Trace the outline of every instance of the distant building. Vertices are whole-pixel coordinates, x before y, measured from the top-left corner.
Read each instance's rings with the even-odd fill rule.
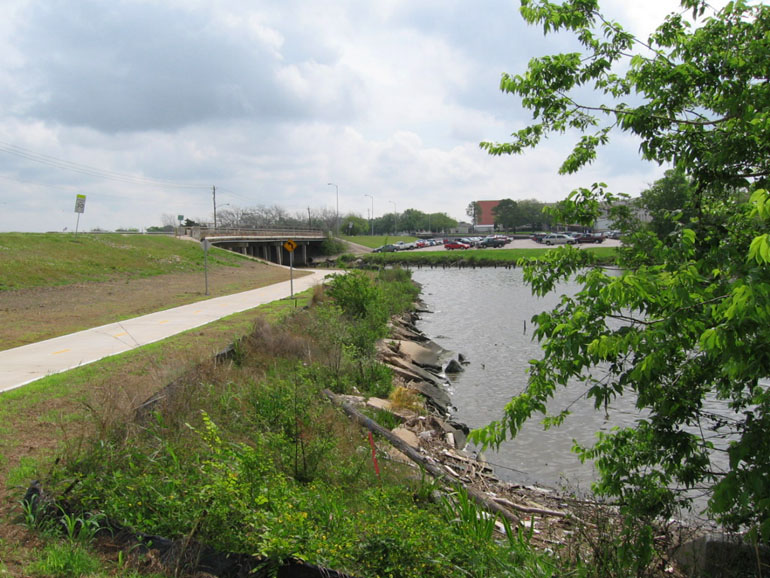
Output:
[[[614,206],[629,206],[633,216],[643,223],[651,223],[652,217],[645,209],[639,205],[639,198],[631,198],[633,199],[618,200],[614,202]],[[601,208],[601,214],[597,219],[594,225],[594,231],[606,231],[612,229],[612,219],[610,215],[608,206],[604,205]]]
[[[453,228],[448,231],[452,234],[468,234],[473,226],[469,223],[463,222],[459,222],[457,226]]]
[[[495,217],[493,211],[499,204],[500,200],[487,200],[483,201],[476,201],[479,209],[479,213],[476,217],[476,226],[485,226],[494,228],[495,222]]]

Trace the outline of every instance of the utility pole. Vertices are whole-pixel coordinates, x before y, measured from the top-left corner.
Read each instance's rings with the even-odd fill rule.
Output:
[[[214,227],[215,231],[217,227],[217,220],[216,199],[216,187],[212,185],[213,205]]]
[[[373,195],[364,194],[365,197],[369,197],[371,200],[371,234],[373,237],[374,233],[374,199]]]
[[[336,196],[336,217],[335,226],[336,234],[339,238],[339,198],[338,185],[330,182],[326,184],[329,186],[335,186]]]

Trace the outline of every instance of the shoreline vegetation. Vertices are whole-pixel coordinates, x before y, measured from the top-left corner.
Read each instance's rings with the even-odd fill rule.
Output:
[[[249,569],[267,575],[281,567],[284,575],[421,576],[627,576],[635,561],[623,558],[615,509],[539,488],[500,484],[486,464],[461,451],[467,427],[452,422],[441,376],[446,353],[414,329],[418,294],[407,271],[396,268],[373,273],[353,272],[301,298],[302,307],[282,302],[230,322],[228,347],[213,358],[202,349],[192,357],[171,352],[206,337],[208,329],[36,384],[4,397],[7,423],[25,414],[27,421],[47,420],[46,439],[24,457],[6,441],[0,449],[4,477],[3,514],[6,528],[0,536],[0,575],[19,576],[192,576],[208,566],[209,575],[236,576]],[[394,434],[406,446],[398,451],[381,431],[372,434],[341,412],[344,405]],[[671,575],[667,548],[661,548],[662,557],[648,564],[643,575]],[[683,528],[671,526],[658,537],[677,541]],[[419,464],[403,456],[413,452],[425,461]],[[434,468],[443,474],[439,479],[426,474]],[[35,443],[20,430],[23,445]]]

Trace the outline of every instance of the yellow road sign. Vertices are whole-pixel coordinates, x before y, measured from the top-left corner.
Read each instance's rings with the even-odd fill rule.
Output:
[[[283,246],[287,251],[292,252],[296,249],[297,245],[295,241],[294,241],[290,239],[283,244]]]

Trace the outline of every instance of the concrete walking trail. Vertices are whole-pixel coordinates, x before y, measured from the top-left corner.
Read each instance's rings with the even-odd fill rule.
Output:
[[[66,371],[114,355],[161,340],[176,334],[207,324],[229,315],[247,310],[274,301],[291,297],[291,280],[232,295],[218,297],[102,326],[7,350],[0,351],[0,392],[8,391],[49,375]],[[311,274],[293,279],[294,294],[299,293],[323,282],[324,278],[337,272],[328,270],[310,270]]]

